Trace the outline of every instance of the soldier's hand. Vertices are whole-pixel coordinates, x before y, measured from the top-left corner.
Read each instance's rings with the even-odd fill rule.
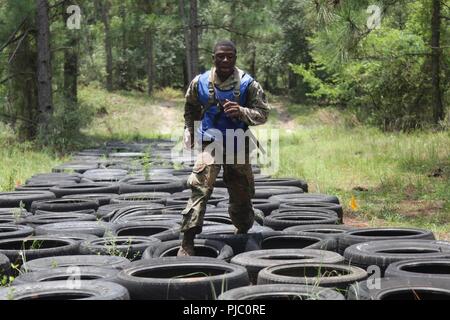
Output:
[[[236,102],[225,100],[224,107],[224,111],[226,115],[232,118],[239,118],[241,115],[241,109],[240,105]]]
[[[184,132],[183,139],[183,146],[185,150],[191,150],[192,148],[192,138],[190,132],[188,128],[186,128]]]

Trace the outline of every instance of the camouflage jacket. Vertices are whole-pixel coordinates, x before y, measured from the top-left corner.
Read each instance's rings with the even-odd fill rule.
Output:
[[[270,108],[265,94],[261,86],[257,81],[253,81],[248,88],[247,99],[246,105],[241,107],[241,116],[239,119],[250,126],[260,125],[266,122],[269,114]],[[194,121],[201,121],[202,111],[203,106],[200,103],[198,97],[198,83],[200,75],[197,75],[192,81],[186,93],[186,100],[184,116],[185,122],[185,128],[188,128],[192,137],[194,130]],[[235,73],[222,82],[216,75],[214,66],[211,71],[211,77],[215,77],[214,82],[219,90],[229,90],[233,89],[237,81],[235,78]],[[236,68],[240,77],[244,76],[244,71]]]

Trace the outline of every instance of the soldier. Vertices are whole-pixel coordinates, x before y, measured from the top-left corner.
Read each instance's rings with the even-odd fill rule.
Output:
[[[203,151],[197,159],[188,181],[192,194],[185,209],[182,213],[183,217],[181,230],[184,234],[181,247],[177,256],[194,256],[194,241],[195,235],[201,233],[206,206],[213,190],[215,181],[223,163],[223,178],[229,192],[229,214],[237,234],[245,234],[252,226],[254,222],[254,213],[251,200],[254,195],[254,179],[248,154],[250,147],[245,143],[245,163],[235,161],[231,163],[218,161],[219,156],[213,151],[207,149],[208,143],[218,138],[208,133],[213,129],[223,134],[224,150],[227,130],[233,132],[238,129],[247,130],[249,126],[264,124],[267,120],[270,109],[263,88],[252,77],[236,67],[237,51],[233,41],[219,41],[214,48],[213,61],[214,67],[209,71],[194,78],[187,91],[185,109],[185,134],[184,139],[185,147],[189,149],[194,147],[194,122],[201,121],[197,131],[198,136],[202,139],[200,145]],[[238,151],[233,148],[235,154],[231,155],[234,159]],[[223,156],[227,157],[224,151]]]

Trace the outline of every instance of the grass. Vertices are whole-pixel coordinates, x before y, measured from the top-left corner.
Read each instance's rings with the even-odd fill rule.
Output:
[[[9,128],[0,124],[0,192],[13,191],[16,186],[23,183],[34,174],[50,172],[53,167],[68,159],[61,157],[48,150],[44,150],[36,147],[29,143],[19,142],[14,136]]]
[[[418,131],[414,133],[385,133],[375,128],[360,124],[352,114],[337,109],[294,104],[274,97],[271,101],[275,107],[266,126],[280,129],[280,169],[276,176],[300,178],[307,180],[311,191],[338,195],[344,207],[346,223],[363,226],[412,226],[433,230],[439,238],[450,240],[450,132]],[[183,130],[183,93],[169,88],[157,91],[150,97],[143,93],[131,92],[118,92],[110,93],[105,90],[93,87],[81,87],[80,100],[93,106],[97,112],[94,122],[82,132],[87,147],[111,140],[132,141],[153,138],[169,138],[176,129]],[[48,151],[35,149],[31,144],[18,144],[4,127],[0,127],[0,191],[6,191],[37,172],[50,172],[51,168],[68,159],[56,156]],[[354,195],[358,209],[351,210],[349,203]]]

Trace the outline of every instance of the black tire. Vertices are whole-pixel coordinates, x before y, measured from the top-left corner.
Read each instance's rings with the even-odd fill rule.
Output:
[[[295,201],[297,202],[292,202],[284,203],[280,204],[280,209],[307,209],[305,210],[314,209],[322,209],[334,211],[338,215],[339,219],[339,223],[343,224],[343,216],[344,214],[342,206],[339,204],[332,203],[328,202],[311,202]]]
[[[79,183],[81,179],[81,174],[75,173],[45,173],[41,174],[37,174],[26,180],[26,184],[29,184],[45,182],[57,183],[58,184],[62,182],[66,182],[71,181],[73,185],[73,183]]]
[[[118,194],[109,193],[99,194],[94,193],[91,193],[87,194],[76,194],[63,196],[62,199],[88,199],[96,201],[99,203],[99,206],[102,206],[110,204],[111,200],[119,196]]]
[[[54,234],[63,233],[75,233],[92,234],[101,237],[107,232],[111,230],[112,224],[106,222],[96,221],[80,221],[78,222],[65,222],[48,224],[39,226],[35,228],[35,234],[38,235]]]
[[[283,230],[287,228],[299,225],[324,224],[339,224],[339,219],[336,214],[332,211],[330,211],[330,214],[314,212],[307,213],[306,211],[301,213],[294,212],[283,214],[278,214],[270,215],[265,217],[263,222],[264,226],[270,227],[275,230]]]
[[[320,224],[316,225],[307,225],[295,226],[287,228],[282,231],[292,233],[297,233],[300,235],[317,236],[332,239],[336,241],[336,246],[335,250],[338,251],[339,243],[340,239],[345,231],[356,230],[357,228],[351,226],[343,225],[329,225],[325,224],[321,225]]]
[[[34,229],[32,227],[23,225],[9,224],[0,224],[0,240],[5,239],[20,238],[24,238],[33,234],[34,233]]]
[[[416,259],[445,259],[450,258],[450,242],[427,240],[380,240],[356,244],[349,247],[344,251],[344,256],[349,263],[365,268],[372,265],[379,266],[383,275],[389,264],[400,261]]]
[[[126,288],[118,284],[104,281],[79,281],[79,287],[73,288],[68,287],[67,281],[51,281],[53,282],[33,283],[29,283],[21,285],[13,286],[9,288],[0,289],[0,300],[86,300],[129,300],[129,295]]]
[[[72,266],[70,267],[66,267],[54,268],[50,270],[45,270],[34,272],[23,273],[14,279],[13,286],[30,283],[53,281],[65,281],[73,279],[84,281],[103,281],[114,282],[119,271],[118,269],[102,267],[93,267],[91,266],[87,267],[83,266],[83,267]]]
[[[273,231],[272,229],[264,227],[259,226],[255,226],[250,229],[248,234],[235,234],[235,227],[230,225],[216,225],[212,226],[204,226],[201,234],[197,234],[197,238],[202,239],[214,240],[218,241],[223,242],[232,247],[234,253],[237,254],[244,252],[250,251],[257,250],[261,249],[262,235],[263,232]]]
[[[119,185],[112,183],[79,183],[81,184],[76,184],[68,186],[58,186],[50,189],[50,191],[54,193],[58,199],[67,195],[90,194],[106,193],[107,194],[119,194]]]
[[[132,204],[136,202],[136,201],[147,202],[151,202],[155,203],[166,204],[167,200],[171,195],[170,193],[164,192],[137,192],[139,193],[134,193],[122,194],[117,197],[116,198],[111,200],[111,203],[128,203]]]
[[[0,276],[9,275],[11,266],[9,259],[7,256],[1,253],[0,254]]]
[[[161,242],[159,239],[151,237],[123,237],[117,236],[119,237],[108,237],[84,241],[80,245],[80,253],[82,254],[91,255],[96,254],[105,255],[122,256],[132,261],[140,259],[144,251],[150,246],[157,244]]]
[[[180,225],[176,223],[172,222],[166,222],[162,221],[160,222],[137,222],[117,223],[112,225],[111,232],[111,236],[127,236],[154,237],[162,241],[177,240],[180,236]]]
[[[265,216],[269,215],[273,211],[279,208],[279,202],[266,199],[252,199],[252,203],[254,208],[261,210],[264,214]],[[220,202],[217,204],[217,208],[228,208],[229,206],[229,201],[227,200],[225,201]]]
[[[295,300],[345,300],[345,297],[341,294],[331,289],[327,288],[298,285],[294,285],[275,284],[271,285],[262,285],[241,287],[227,291],[219,296],[218,300]]]
[[[316,235],[300,235],[295,233],[291,233],[282,231],[274,231],[272,232],[266,232],[262,233],[261,249],[317,249],[331,251],[337,251],[337,245],[336,240]]]
[[[287,264],[268,267],[259,272],[257,281],[258,285],[263,284],[296,284],[317,286],[335,288],[339,290],[347,290],[350,285],[356,282],[364,280],[368,277],[367,272],[361,268],[339,264],[305,263],[290,263],[292,264]]]
[[[116,222],[125,218],[133,216],[137,216],[157,214],[161,214],[164,207],[164,205],[157,203],[146,202],[148,203],[141,203],[129,204],[125,203],[121,204],[118,204],[118,208],[105,215],[101,216],[103,220],[107,220],[111,222]]]
[[[126,223],[147,222],[169,222],[174,223],[181,224],[181,216],[178,214],[158,214],[156,215],[142,215],[126,217],[116,220],[115,223],[120,224]]]
[[[138,180],[130,181],[126,183],[120,183],[120,194],[128,193],[143,192],[166,192],[170,193],[181,192],[184,188],[183,183],[178,180],[165,180],[161,179],[157,180]]]
[[[346,248],[354,244],[372,241],[385,240],[433,240],[435,239],[434,235],[431,231],[427,230],[412,228],[406,228],[388,227],[386,228],[363,228],[344,232],[340,238],[338,250],[342,254]]]
[[[99,206],[98,202],[93,200],[79,199],[54,199],[56,200],[34,201],[31,207],[31,212],[35,213],[38,210],[42,211],[57,212],[70,212],[84,210],[97,210]]]
[[[270,249],[268,250],[258,250],[239,254],[231,259],[231,263],[240,265],[246,268],[249,275],[250,281],[254,284],[256,284],[259,271],[270,266],[292,263],[317,263],[336,264],[344,262],[344,257],[336,253],[323,250],[305,249]]]
[[[350,286],[347,296],[347,300],[450,300],[450,281],[439,281],[423,278],[380,278],[377,286],[370,280],[370,289],[368,285],[368,281],[359,282]]]
[[[340,204],[339,200],[336,196],[323,194],[301,193],[297,194],[294,194],[276,195],[269,198],[269,200],[273,200],[278,201],[281,203],[288,203],[292,201],[297,201],[308,202],[306,201],[315,202],[328,202],[333,203]]]
[[[278,179],[272,178],[268,179],[261,179],[255,180],[255,186],[293,186],[301,188],[304,192],[308,192],[308,185],[305,181],[291,178],[280,178]]]
[[[69,185],[75,183],[73,182],[75,181],[71,180],[70,181],[54,182],[47,182],[35,183],[18,186],[15,189],[15,191],[50,191],[50,188],[61,185]]]
[[[0,208],[13,208],[15,207],[19,208],[22,202],[24,206],[29,212],[31,205],[34,201],[55,199],[55,194],[49,191],[15,191],[13,192],[4,192],[0,193]]]
[[[234,253],[231,247],[222,242],[210,240],[206,240],[196,239],[194,242],[195,256],[209,257],[221,260],[229,261],[233,257]],[[181,245],[181,240],[175,240],[171,241],[168,241],[153,245],[149,246],[145,251],[141,259],[147,259],[167,257],[172,257],[176,256],[179,249]]]
[[[185,206],[190,198],[190,194],[186,192],[179,192],[175,195],[173,195],[167,198],[167,206],[179,205],[183,205]],[[218,195],[213,193],[208,200],[207,203],[215,206],[221,202],[226,201],[227,201],[228,197],[227,195]]]
[[[118,274],[118,282],[124,286],[129,290],[131,298],[140,300],[145,299],[168,300],[191,299],[200,300],[217,298],[222,292],[224,288],[229,289],[249,285],[248,275],[245,268],[216,259],[201,257],[188,257],[182,258],[179,257],[175,258],[164,258],[138,261],[132,263],[125,269]]]
[[[25,257],[25,261],[46,257],[64,255],[76,254],[78,251],[78,242],[74,240],[66,238],[60,238],[56,236],[33,236],[33,237],[6,239],[0,240],[0,253],[6,255],[12,263],[19,264],[23,264],[23,257]]]
[[[304,191],[300,188],[295,186],[264,186],[256,185],[255,188],[255,194],[254,198],[259,199],[267,199],[275,195],[280,195],[296,193],[301,193]]]
[[[89,214],[75,213],[68,212],[64,213],[58,213],[40,214],[33,216],[29,217],[25,219],[26,223],[34,227],[42,225],[55,223],[62,222],[88,221],[96,221],[95,215]]]
[[[87,267],[103,267],[121,270],[129,265],[130,261],[124,257],[100,255],[70,255],[66,256],[56,256],[44,258],[41,258],[25,262],[21,267],[21,271],[26,272],[35,272],[57,268],[74,266]]]
[[[124,177],[128,174],[128,170],[118,169],[91,169],[93,170],[88,170],[83,173],[83,178],[89,179],[95,182],[114,182],[118,181]]]
[[[52,171],[54,173],[59,173],[76,172],[82,174],[88,170],[97,169],[98,169],[98,163],[96,162],[83,162],[79,161],[81,162],[71,162],[63,164],[53,168]]]
[[[429,279],[437,281],[450,281],[450,259],[421,259],[419,260],[411,260],[401,261],[390,264],[387,268],[385,272],[385,277],[392,278],[410,278]]]

